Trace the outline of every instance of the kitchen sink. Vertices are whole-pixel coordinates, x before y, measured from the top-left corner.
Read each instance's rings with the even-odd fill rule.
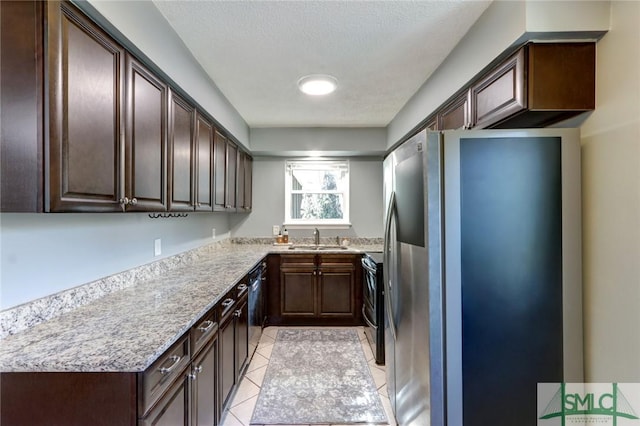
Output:
[[[345,250],[349,248],[347,246],[337,245],[326,245],[322,244],[318,245],[312,245],[301,244],[297,245],[293,245],[289,247],[289,250]]]

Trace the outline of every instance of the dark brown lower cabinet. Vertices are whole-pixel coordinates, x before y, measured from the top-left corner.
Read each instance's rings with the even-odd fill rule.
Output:
[[[143,418],[138,422],[138,426],[189,426],[189,375],[185,372],[181,376],[169,389],[154,408]]]
[[[220,339],[219,377],[220,381],[219,404],[221,408],[226,403],[235,383],[235,348],[234,325],[234,315],[230,312],[222,315],[221,314]],[[233,299],[226,299],[231,300],[233,304]]]
[[[249,341],[249,307],[247,294],[239,301],[238,306],[235,312],[235,337],[236,341],[235,368],[236,381],[239,382],[249,359],[249,349],[248,345]]]
[[[192,364],[190,377],[191,381],[191,409],[192,417],[191,425],[196,426],[215,425],[217,421],[216,396],[217,378],[216,372],[218,359],[218,340],[216,335],[208,346],[205,347]]]
[[[269,286],[267,296],[268,318],[269,325],[362,325],[362,316],[358,308],[362,299],[362,290],[357,266],[360,256],[352,254],[284,254],[279,256],[279,281]]]

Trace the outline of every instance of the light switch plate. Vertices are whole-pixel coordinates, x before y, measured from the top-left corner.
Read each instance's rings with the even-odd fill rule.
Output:
[[[279,225],[273,225],[272,231],[272,235],[275,236],[279,235],[280,229]]]
[[[158,256],[161,255],[161,239],[155,239],[154,242],[154,256]]]
[[[212,228],[212,238],[215,239],[216,237],[216,229],[214,228]]]

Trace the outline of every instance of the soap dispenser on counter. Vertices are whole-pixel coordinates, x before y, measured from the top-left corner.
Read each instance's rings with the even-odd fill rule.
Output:
[[[282,235],[283,243],[288,244],[289,240],[288,231],[284,225],[283,226],[283,230]]]

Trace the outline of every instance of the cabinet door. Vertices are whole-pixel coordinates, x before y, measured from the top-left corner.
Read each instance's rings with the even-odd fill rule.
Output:
[[[196,210],[207,211],[212,211],[212,192],[213,146],[213,127],[209,121],[201,115],[197,113],[196,124],[197,135],[196,154]]]
[[[195,119],[195,109],[185,101],[170,91],[169,134],[169,152],[168,161],[169,177],[168,186],[169,210],[176,211],[188,211],[194,209],[195,169],[194,123]]]
[[[238,149],[236,145],[229,141],[227,143],[226,166],[226,188],[225,193],[226,203],[225,208],[230,211],[235,211],[237,204],[236,188],[237,184],[237,175]]]
[[[524,49],[521,49],[518,53],[507,60],[500,66],[476,84],[471,89],[472,127],[482,128],[497,122],[526,108],[526,96],[524,76]]]
[[[283,318],[292,317],[312,317],[316,316],[316,272],[315,266],[309,267],[289,267],[282,266],[280,276],[281,307],[280,311]]]
[[[236,348],[236,373],[237,381],[239,382],[241,376],[244,368],[245,368],[249,353],[248,345],[249,331],[248,310],[249,306],[247,297],[239,302],[239,306],[235,312],[235,326]]]
[[[470,127],[470,108],[469,91],[466,91],[443,108],[441,112],[438,113],[438,130],[445,130],[464,129]]]
[[[124,49],[78,12],[69,2],[47,2],[48,15],[47,24],[49,51],[49,131],[50,154],[49,171],[50,211],[117,211],[122,209],[119,203],[124,190],[122,162],[123,125],[122,114],[124,63]]]
[[[216,415],[217,363],[218,340],[216,335],[209,344],[195,360],[192,364],[191,370],[192,388],[191,400],[192,404],[192,413],[191,422],[192,426],[211,426],[217,423]]]
[[[43,67],[41,54],[43,35],[43,13],[44,3],[32,1],[0,1],[0,8],[0,130],[0,211],[5,212],[43,212],[43,173],[42,169],[43,143],[43,130],[42,126],[44,90],[42,74]]]
[[[245,211],[245,163],[246,155],[243,151],[237,150],[237,170],[236,174],[237,176],[236,183],[237,181],[236,192],[236,203],[237,211]]]
[[[227,138],[216,130],[214,140],[214,210],[221,211],[225,210],[226,202],[226,160]]]
[[[164,396],[160,399],[155,407],[142,419],[138,422],[139,426],[190,426],[189,421],[189,379],[185,372],[180,379],[168,389]]]
[[[221,410],[227,400],[235,382],[235,350],[234,327],[234,318],[232,315],[225,319],[220,329],[219,338],[220,351],[219,368],[220,391],[219,398]]]
[[[125,207],[126,211],[162,211],[167,210],[167,103],[167,86],[130,55],[126,55],[126,72],[127,76],[126,95],[126,111],[125,174],[126,178],[125,195],[129,201]]]
[[[253,164],[253,158],[248,155],[245,155],[244,174],[244,208],[247,212],[252,210],[252,186]]]
[[[318,309],[320,317],[354,317],[356,314],[356,304],[354,268],[353,263],[350,261],[341,264],[325,265],[321,265],[318,270]]]

